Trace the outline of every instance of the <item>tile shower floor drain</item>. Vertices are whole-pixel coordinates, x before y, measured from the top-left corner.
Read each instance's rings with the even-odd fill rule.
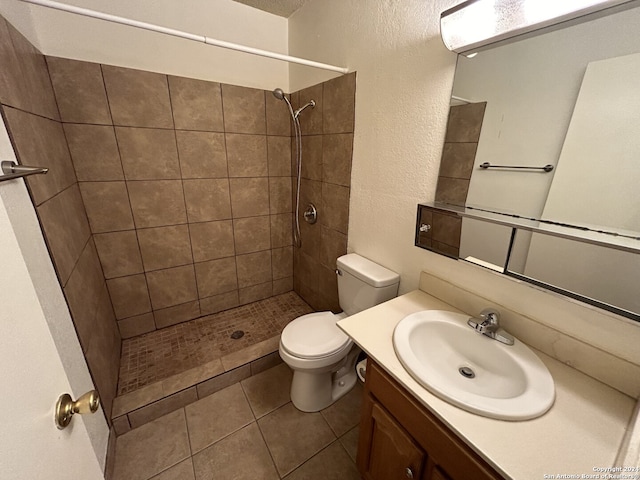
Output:
[[[245,332],[241,330],[235,330],[229,337],[235,340],[242,338],[244,336]]]

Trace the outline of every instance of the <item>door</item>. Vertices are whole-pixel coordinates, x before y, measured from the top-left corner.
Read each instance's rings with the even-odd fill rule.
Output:
[[[70,383],[51,331],[64,329],[60,322],[71,321],[66,311],[66,319],[51,308],[44,310],[41,304],[43,297],[36,287],[42,279],[37,282],[30,276],[26,260],[31,245],[19,244],[16,232],[16,211],[26,211],[24,222],[38,222],[22,179],[0,183],[0,302],[0,404],[2,422],[0,440],[0,478],[16,480],[29,479],[67,480],[72,479],[94,480],[103,478],[101,465],[82,417],[74,419],[66,430],[58,430],[54,423],[53,413],[55,404],[60,394],[71,391]],[[2,160],[13,160],[4,125],[0,121],[0,155]],[[84,366],[84,358],[73,357],[74,352],[64,352],[66,362]],[[50,288],[61,289],[52,275],[55,285],[50,283]],[[28,241],[43,242],[41,235]],[[46,257],[40,262],[51,260]]]
[[[423,451],[409,435],[378,403],[373,403],[371,415],[372,428],[369,443],[369,453],[366,468],[362,473],[364,478],[368,480],[417,479],[422,477],[423,465],[426,457]]]

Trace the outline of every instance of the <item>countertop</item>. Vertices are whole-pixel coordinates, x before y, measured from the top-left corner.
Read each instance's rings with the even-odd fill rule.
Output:
[[[440,399],[418,384],[403,367],[395,354],[392,337],[395,326],[405,316],[420,310],[438,310],[461,311],[419,289],[337,322],[338,326],[348,335],[373,359],[490,464],[507,479],[524,480],[559,478],[563,475],[578,475],[570,478],[599,478],[587,476],[600,474],[600,478],[607,478],[599,468],[631,466],[614,464],[635,406],[635,401],[630,397],[532,348],[547,366],[555,382],[556,394],[555,403],[547,413],[535,419],[524,421],[506,421],[491,419],[467,412]],[[640,478],[640,472],[628,473],[629,478]]]

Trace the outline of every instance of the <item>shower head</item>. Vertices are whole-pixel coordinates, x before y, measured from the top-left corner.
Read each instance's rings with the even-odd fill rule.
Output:
[[[285,95],[282,89],[281,88],[277,88],[275,89],[274,89],[272,93],[273,93],[274,97],[280,100],[284,100],[285,99]]]

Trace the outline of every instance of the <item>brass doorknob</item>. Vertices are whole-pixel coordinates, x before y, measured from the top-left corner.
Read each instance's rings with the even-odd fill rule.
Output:
[[[55,413],[55,422],[58,429],[63,429],[67,427],[71,421],[73,415],[77,413],[80,414],[95,413],[100,405],[100,401],[98,393],[96,390],[92,390],[83,395],[74,402],[69,394],[64,394],[60,396],[56,404]]]

